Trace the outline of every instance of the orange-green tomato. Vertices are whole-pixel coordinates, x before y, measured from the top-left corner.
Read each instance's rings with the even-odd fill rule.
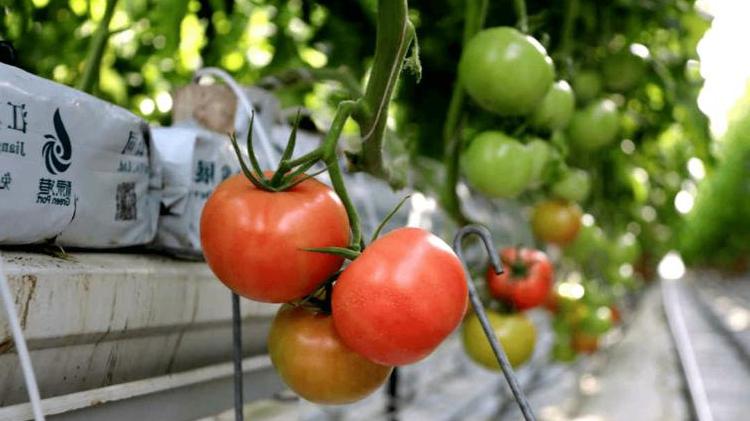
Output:
[[[530,120],[531,124],[535,127],[549,130],[551,131],[565,128],[568,124],[571,117],[575,109],[575,96],[569,84],[565,81],[558,81],[553,84],[544,97],[539,105],[531,115]]]
[[[532,216],[532,229],[536,238],[545,242],[560,245],[566,245],[575,239],[580,229],[582,213],[579,207],[574,203],[562,200],[550,200],[539,203],[535,206]]]
[[[332,317],[306,308],[284,305],[279,310],[272,324],[268,339],[268,349],[273,364],[283,381],[295,392],[305,399],[314,403],[331,405],[351,403],[365,398],[383,384],[393,368],[373,363],[345,346],[334,329]]]
[[[461,158],[462,169],[470,185],[479,192],[489,197],[495,198],[514,197],[523,191],[530,183],[532,167],[532,159],[526,147],[515,139],[499,131],[487,131],[479,134],[464,152]]]
[[[524,363],[532,356],[536,341],[536,330],[532,322],[524,313],[502,314],[487,309],[487,315],[494,332],[498,338],[512,366],[517,367]],[[500,368],[488,340],[476,315],[472,314],[464,323],[462,330],[463,345],[467,354],[473,361],[486,368],[499,371]]]
[[[592,102],[592,103],[574,113],[567,130],[568,138],[574,147],[582,151],[590,151],[599,149],[613,142],[616,138],[619,131],[619,127],[620,119],[616,104],[612,101],[608,99]]]
[[[573,349],[578,353],[587,354],[591,354],[597,351],[599,347],[599,336],[590,334],[582,331],[575,331],[572,336],[571,344]]]
[[[536,108],[554,81],[554,67],[552,61],[541,44],[537,40],[510,27],[496,27],[483,30],[476,35],[466,44],[459,63],[459,79],[471,98],[486,110],[500,115],[515,116],[528,114]]]

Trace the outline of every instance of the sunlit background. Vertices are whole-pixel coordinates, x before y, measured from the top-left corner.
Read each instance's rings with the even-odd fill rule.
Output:
[[[698,8],[713,17],[711,26],[697,46],[700,59],[700,72],[705,81],[698,100],[699,108],[710,118],[710,127],[715,141],[719,141],[727,129],[731,109],[745,94],[748,81],[750,77],[750,55],[742,51],[742,40],[750,39],[750,26],[747,21],[750,14],[750,2],[733,0],[701,0],[696,3]],[[660,276],[667,279],[679,279],[685,274],[685,266],[679,254],[675,251],[670,251],[659,264],[658,271]],[[676,210],[683,215],[689,213],[693,208],[697,191],[695,184],[686,182],[685,188],[677,193],[674,202]],[[695,181],[701,181],[705,175],[704,165],[700,159],[693,157],[688,161],[688,171]]]

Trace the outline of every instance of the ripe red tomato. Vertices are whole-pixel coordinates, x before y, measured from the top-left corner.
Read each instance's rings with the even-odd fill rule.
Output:
[[[545,242],[561,245],[565,245],[575,239],[581,226],[581,210],[576,204],[561,200],[550,200],[538,204],[534,209],[532,217],[532,226],[535,236]]]
[[[497,275],[492,268],[488,268],[486,279],[490,293],[493,297],[510,302],[518,310],[523,310],[542,305],[549,296],[553,281],[553,266],[544,252],[538,250],[530,249],[504,248],[500,255],[505,269],[504,273]]]
[[[309,309],[284,305],[279,310],[272,324],[268,339],[268,348],[272,362],[280,376],[289,387],[306,400],[321,404],[342,404],[354,402],[367,396],[383,384],[393,368],[374,363],[351,350],[342,343],[333,326],[332,316],[320,313],[316,313]]]
[[[256,301],[281,303],[298,299],[311,293],[341,265],[342,257],[326,254],[304,251],[305,248],[326,247],[346,247],[349,237],[349,224],[346,212],[339,198],[325,185],[311,178],[284,192],[269,192],[256,188],[244,175],[238,174],[222,182],[208,199],[201,217],[201,241],[207,263],[219,279],[237,294]]]
[[[401,365],[413,363],[427,356],[460,324],[466,309],[468,293],[466,279],[461,262],[448,245],[439,238],[422,229],[414,228],[400,228],[389,233],[374,242],[342,272],[333,289],[332,310],[335,327],[344,343],[372,361],[385,365]]]
[[[512,367],[518,367],[529,359],[533,353],[536,341],[536,330],[532,322],[524,313],[502,314],[488,310],[487,315],[493,330],[507,356]],[[488,339],[487,339],[477,316],[473,314],[467,319],[462,328],[462,343],[467,354],[473,360],[486,368],[499,371],[500,367],[497,361]]]

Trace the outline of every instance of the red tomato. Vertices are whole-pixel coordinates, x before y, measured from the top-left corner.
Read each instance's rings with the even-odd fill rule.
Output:
[[[500,254],[505,270],[503,274],[497,275],[491,267],[487,270],[486,279],[490,294],[495,298],[510,302],[518,310],[524,310],[538,306],[544,303],[550,293],[553,281],[553,270],[552,265],[545,253],[538,250],[530,249],[504,248]]]
[[[279,310],[272,324],[268,339],[268,348],[272,362],[281,377],[288,386],[303,398],[319,404],[342,404],[354,402],[367,396],[384,383],[393,368],[373,363],[350,349],[342,343],[333,326],[332,316],[320,313],[315,313],[309,309],[284,305]]]
[[[452,332],[458,327],[464,315],[467,303],[467,283],[461,262],[447,244],[427,231],[416,228],[400,228],[389,233],[374,242],[343,271],[333,288],[332,311],[335,326],[343,342],[355,351],[375,362],[385,365],[401,365],[413,363],[427,356]]]
[[[560,245],[564,245],[569,243],[575,239],[581,226],[581,211],[579,207],[573,203],[561,200],[550,200],[538,204],[534,209],[532,217],[532,226],[535,236],[543,241]]]
[[[249,299],[265,302],[288,302],[308,295],[341,266],[342,258],[333,255],[304,251],[303,248],[328,247],[346,247],[349,237],[349,224],[347,214],[340,200],[329,187],[313,179],[309,179],[286,191],[270,192],[256,188],[244,175],[238,174],[222,182],[208,199],[201,217],[201,241],[207,263],[219,279],[234,292]]]

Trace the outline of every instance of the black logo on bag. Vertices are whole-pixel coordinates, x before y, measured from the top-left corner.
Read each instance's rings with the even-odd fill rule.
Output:
[[[115,220],[120,221],[126,221],[137,220],[137,197],[135,188],[136,186],[134,182],[124,182],[117,185],[116,194],[116,209]]]
[[[64,125],[58,108],[54,113],[53,122],[56,135],[49,134],[45,135],[45,139],[50,139],[43,146],[42,150],[45,160],[45,164],[48,171],[52,174],[58,174],[66,171],[71,164],[72,150],[70,139]]]

